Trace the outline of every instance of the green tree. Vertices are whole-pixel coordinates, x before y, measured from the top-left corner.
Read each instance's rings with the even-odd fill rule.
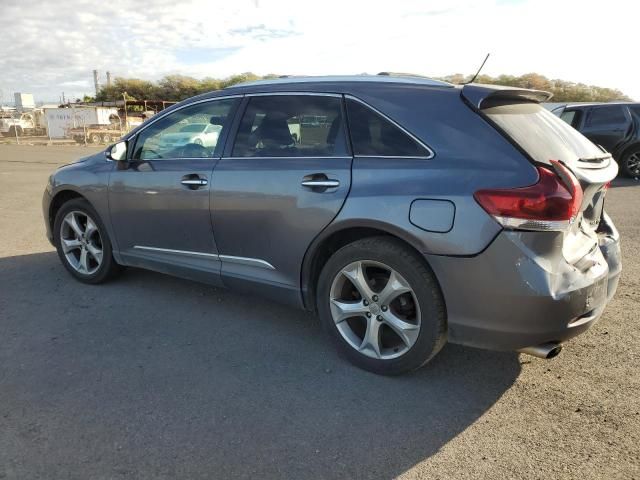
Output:
[[[277,74],[270,74],[262,77],[250,72],[246,72],[221,79],[208,77],[201,80],[183,75],[168,75],[156,82],[132,78],[116,78],[110,87],[103,86],[96,97],[95,101],[108,101],[121,100],[125,91],[128,100],[157,100],[180,101],[195,95],[228,87],[239,83],[267,78],[278,78]],[[550,79],[540,74],[532,72],[519,76],[507,75],[503,74],[496,77],[482,74],[476,78],[475,83],[500,85],[549,91],[553,94],[552,101],[559,102],[606,102],[616,100],[629,100],[631,99],[619,90],[588,85],[557,79]],[[473,76],[458,73],[442,78],[454,84],[459,84],[470,81]]]

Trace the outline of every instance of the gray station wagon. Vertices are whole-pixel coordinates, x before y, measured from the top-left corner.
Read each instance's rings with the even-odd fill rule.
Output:
[[[422,78],[383,76],[289,78],[248,83],[192,98],[163,111],[105,151],[60,168],[51,176],[42,201],[47,232],[67,270],[80,281],[97,284],[110,278],[124,266],[140,267],[259,295],[316,312],[339,351],[359,367],[381,374],[399,374],[419,367],[435,356],[447,341],[496,350],[516,350],[546,358],[558,354],[562,342],[588,329],[599,317],[616,290],[621,267],[618,232],[603,208],[607,187],[619,169],[611,156],[538,104],[550,97],[546,92],[470,84],[458,86]],[[207,142],[183,133],[191,124],[214,126]]]

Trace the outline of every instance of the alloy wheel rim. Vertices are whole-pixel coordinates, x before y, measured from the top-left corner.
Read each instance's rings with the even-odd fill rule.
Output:
[[[627,160],[627,167],[630,172],[635,176],[640,176],[640,151],[629,156]]]
[[[60,228],[60,241],[62,250],[69,265],[77,272],[84,275],[90,275],[96,272],[101,266],[103,259],[103,245],[101,235],[96,223],[90,216],[83,212],[79,211],[71,211],[65,215]]]
[[[330,310],[337,329],[345,341],[354,349],[367,357],[384,360],[397,358],[408,352],[415,343],[419,335],[421,323],[421,313],[415,293],[405,278],[392,268],[380,262],[365,260],[350,263],[337,274],[332,283],[330,291]]]

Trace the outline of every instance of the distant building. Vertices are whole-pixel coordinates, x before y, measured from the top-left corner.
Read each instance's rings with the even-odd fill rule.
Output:
[[[14,93],[15,103],[15,107],[17,111],[31,110],[35,108],[35,103],[34,99],[33,94],[17,92]]]

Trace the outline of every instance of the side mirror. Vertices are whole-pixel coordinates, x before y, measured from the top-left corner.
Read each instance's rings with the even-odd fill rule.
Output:
[[[107,155],[108,158],[114,161],[125,161],[127,157],[127,142],[122,141],[115,144],[108,150]]]

